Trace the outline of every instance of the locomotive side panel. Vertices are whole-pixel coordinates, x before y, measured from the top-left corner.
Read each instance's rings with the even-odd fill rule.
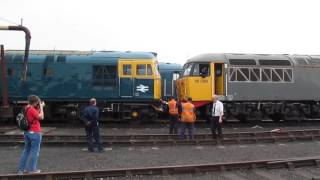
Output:
[[[117,93],[118,84],[116,80],[117,77],[116,64],[108,64],[104,63],[94,64],[72,62],[56,63],[51,63],[40,61],[36,62],[33,58],[29,65],[27,76],[28,78],[27,82],[22,83],[19,78],[21,66],[20,64],[12,64],[8,63],[9,67],[16,73],[10,77],[14,81],[10,81],[9,96],[15,99],[24,99],[30,94],[36,94],[45,99],[63,99],[67,100],[80,99],[87,99],[91,97],[102,98],[113,98],[117,97],[116,91]],[[111,60],[116,61],[116,58]]]
[[[288,82],[233,82],[228,79],[228,89],[227,96],[226,100],[235,101],[287,101],[301,101],[308,100],[312,101],[320,99],[319,93],[320,89],[320,81],[317,77],[320,72],[320,68],[298,67],[294,67],[292,70],[292,80],[288,80]],[[291,70],[288,71],[291,72]]]

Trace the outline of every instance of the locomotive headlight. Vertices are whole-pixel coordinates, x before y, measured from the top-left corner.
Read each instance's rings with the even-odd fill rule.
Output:
[[[136,118],[137,116],[138,118],[138,112],[134,111],[132,113],[132,117]]]

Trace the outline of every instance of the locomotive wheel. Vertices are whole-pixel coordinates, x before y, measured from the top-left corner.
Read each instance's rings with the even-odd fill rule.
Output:
[[[275,122],[280,122],[281,119],[283,119],[283,115],[278,113],[271,115],[270,118],[271,119]]]
[[[246,123],[247,121],[247,119],[246,115],[242,114],[240,114],[235,117],[242,123]]]
[[[143,124],[142,123],[142,122],[141,118],[137,117],[138,118],[133,118],[129,120],[130,124],[135,125]]]

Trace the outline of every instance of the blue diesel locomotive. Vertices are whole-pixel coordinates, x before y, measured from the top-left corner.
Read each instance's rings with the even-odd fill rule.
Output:
[[[182,66],[166,64],[160,65],[166,70],[161,74],[166,78],[162,81],[159,70],[156,53],[146,52],[134,52],[102,51],[98,52],[88,51],[30,51],[26,81],[22,81],[21,76],[23,69],[23,51],[6,51],[6,56],[9,104],[13,110],[12,117],[17,113],[26,102],[26,97],[31,94],[39,95],[47,104],[45,109],[46,113],[46,120],[74,120],[78,119],[82,109],[87,104],[88,98],[95,97],[98,101],[102,120],[131,120],[135,121],[156,119],[157,115],[157,110],[160,106],[159,100],[162,95],[168,95],[168,89],[170,89],[170,95],[174,94],[173,80],[177,79],[177,74],[180,70]],[[164,94],[162,92],[162,87],[165,87]]]

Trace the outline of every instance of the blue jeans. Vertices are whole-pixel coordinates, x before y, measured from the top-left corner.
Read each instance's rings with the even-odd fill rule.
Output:
[[[29,171],[30,172],[35,171],[37,168],[37,164],[40,150],[40,146],[42,137],[40,133],[33,133],[26,131],[24,133],[24,138],[25,144],[23,152],[22,152],[18,168],[19,172]],[[27,164],[28,161],[28,166]]]
[[[100,138],[100,134],[98,125],[93,124],[90,126],[86,126],[85,128],[86,132],[86,136],[87,140],[88,148],[89,151],[93,151],[96,146],[99,151],[103,150],[102,144]],[[95,143],[93,143],[93,138],[95,141]]]
[[[183,122],[181,123],[180,138],[181,140],[185,139],[185,130],[187,127],[188,131],[189,139],[192,140],[194,140],[194,131],[193,133],[194,129],[194,123],[189,123]]]
[[[169,115],[170,120],[169,121],[169,126],[170,124],[169,129],[169,134],[178,134],[178,124],[179,116],[177,115]]]

